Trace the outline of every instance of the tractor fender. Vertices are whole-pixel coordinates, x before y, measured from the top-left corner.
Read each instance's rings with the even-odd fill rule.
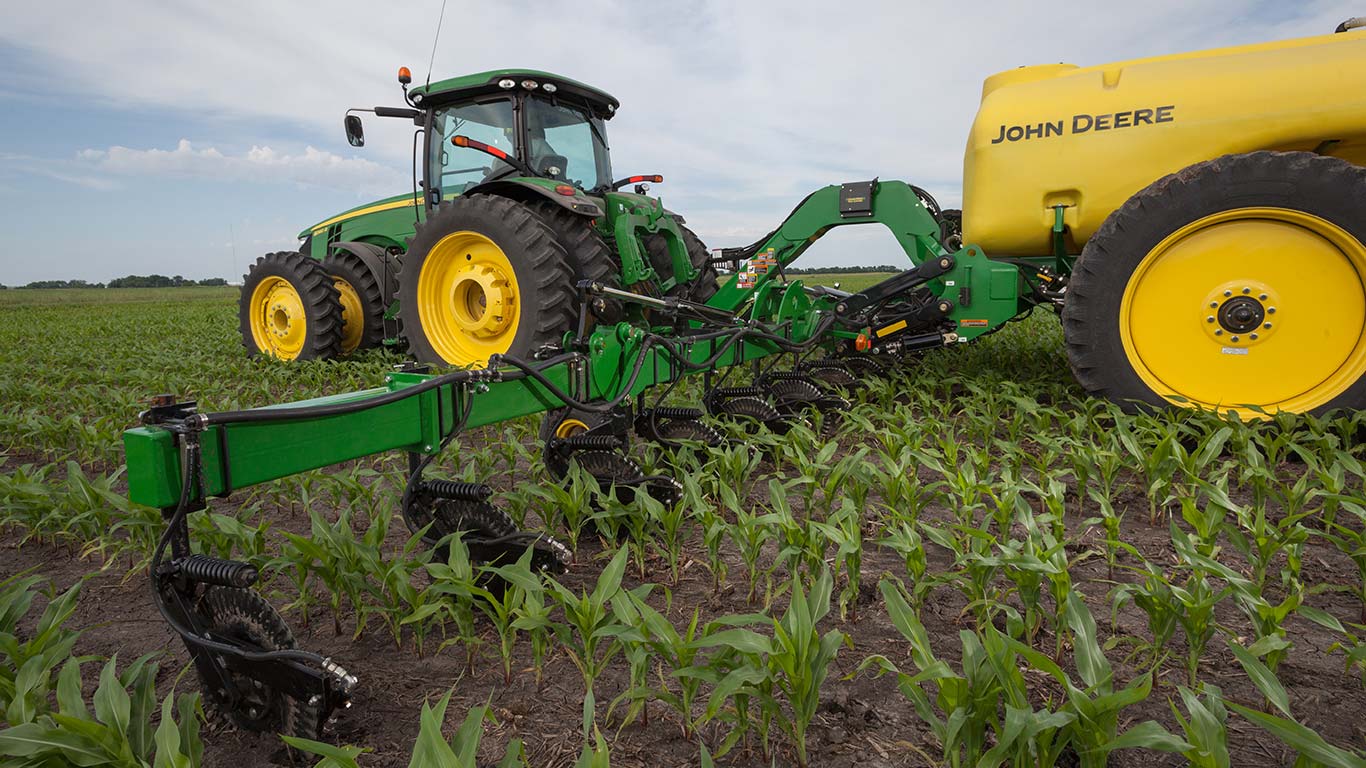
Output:
[[[326,246],[330,251],[351,253],[359,258],[381,288],[386,302],[392,299],[397,289],[396,277],[397,269],[391,265],[386,268],[389,258],[385,249],[377,245],[359,241],[340,241]]]
[[[578,190],[572,196],[559,194],[541,185],[525,181],[513,180],[499,180],[478,185],[467,190],[462,194],[480,193],[493,194],[519,201],[525,201],[531,199],[544,199],[554,203],[572,213],[589,218],[601,217],[604,213],[599,205]]]

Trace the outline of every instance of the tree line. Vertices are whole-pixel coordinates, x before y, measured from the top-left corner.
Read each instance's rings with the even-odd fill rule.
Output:
[[[228,285],[226,279],[220,277],[208,278],[201,280],[188,279],[178,275],[170,277],[157,274],[151,275],[131,275],[112,279],[106,283],[90,282],[83,280],[50,280],[34,281],[22,286],[13,286],[18,289],[91,289],[114,288],[155,288],[201,286],[211,287]],[[0,289],[6,289],[11,287],[0,284]]]

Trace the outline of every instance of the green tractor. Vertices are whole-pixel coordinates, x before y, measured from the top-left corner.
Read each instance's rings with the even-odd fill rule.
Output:
[[[585,280],[653,297],[705,302],[717,291],[717,272],[704,243],[655,197],[648,196],[649,183],[663,182],[658,174],[613,178],[605,125],[620,105],[614,97],[596,88],[554,74],[528,70],[501,70],[458,77],[409,90],[410,76],[404,68],[399,76],[409,107],[349,111],[344,122],[350,144],[364,146],[363,126],[356,111],[413,121],[423,134],[422,175],[413,192],[364,205],[318,223],[301,233],[301,250],[263,255],[246,275],[240,302],[240,326],[248,353],[292,360],[326,358],[384,344],[405,346],[420,362],[457,367],[482,367],[495,353],[529,357],[573,331],[587,300],[589,322],[616,322],[642,310],[599,298],[590,300],[575,287]]]

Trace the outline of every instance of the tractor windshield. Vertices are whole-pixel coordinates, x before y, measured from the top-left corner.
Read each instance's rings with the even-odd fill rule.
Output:
[[[510,172],[511,166],[477,149],[453,146],[451,137],[462,135],[515,156],[513,101],[507,97],[480,103],[468,103],[440,110],[434,115],[433,132],[433,154],[430,178],[439,179],[438,187],[446,195],[463,192],[467,187]]]
[[[550,178],[564,181],[586,190],[608,185],[612,182],[608,147],[606,143],[604,122],[583,109],[563,102],[534,97],[525,99],[525,110],[529,144],[527,161],[537,172]]]

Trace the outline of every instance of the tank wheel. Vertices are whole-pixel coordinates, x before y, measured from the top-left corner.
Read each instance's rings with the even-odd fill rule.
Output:
[[[678,224],[691,263],[699,273],[693,281],[675,286],[667,292],[668,296],[680,298],[704,304],[718,289],[718,274],[714,266],[710,263],[711,253],[697,235],[684,225]],[[646,255],[653,268],[661,275],[673,275],[673,262],[664,237],[660,235],[649,235],[643,239]]]
[[[361,260],[354,255],[346,252],[332,252],[324,260],[322,265],[334,281],[342,308],[343,324],[340,346],[340,353],[345,354],[379,346],[384,338],[384,315],[386,307],[378,281]]]
[[[1360,201],[1366,198],[1366,170],[1342,160],[1305,153],[1258,152],[1201,162],[1151,184],[1110,215],[1088,242],[1074,269],[1063,313],[1064,331],[1073,374],[1088,392],[1131,407],[1176,404],[1235,411],[1250,419],[1274,411],[1309,412],[1366,407],[1366,221],[1360,215]]]
[[[306,360],[334,357],[340,349],[343,323],[339,293],[332,279],[318,262],[298,252],[276,252],[260,256],[244,277],[239,299],[239,327],[244,345],[251,357],[265,356],[286,360]]]
[[[620,288],[620,263],[604,239],[587,218],[570,212],[560,206],[545,200],[536,200],[527,202],[553,231],[558,242],[566,251],[575,281],[588,280],[613,288]],[[600,305],[590,308],[600,323],[614,324],[622,319],[621,303],[603,298]]]
[[[295,649],[296,643],[288,626],[271,605],[254,590],[211,585],[203,594],[195,608],[211,636],[231,639],[254,650],[269,651]],[[206,699],[243,729],[278,733],[315,740],[321,736],[323,718],[319,705],[299,700],[273,688],[265,681],[233,673],[233,681],[246,697],[236,706],[231,706],[222,691],[205,689]]]
[[[525,205],[493,194],[463,195],[441,205],[417,228],[398,277],[401,323],[412,352],[420,361],[460,367],[485,367],[491,354],[506,354],[526,358],[543,346],[559,344],[575,321],[573,277],[566,254],[550,228]]]

